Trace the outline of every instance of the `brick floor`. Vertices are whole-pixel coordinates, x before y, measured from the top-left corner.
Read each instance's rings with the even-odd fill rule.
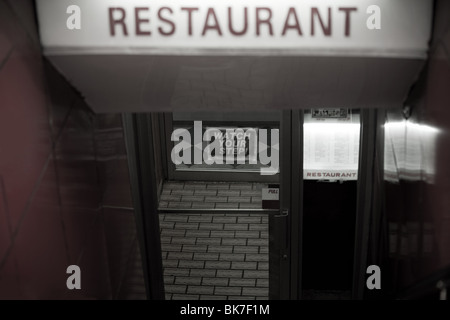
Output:
[[[162,250],[166,299],[171,300],[188,299],[192,300],[213,299],[229,300],[236,299],[268,299],[268,215],[263,213],[241,213],[237,214],[227,213],[184,214],[179,213],[160,214]],[[213,191],[226,190],[222,184],[221,186]],[[227,184],[227,191],[233,191],[231,185]],[[178,185],[170,191],[182,190]],[[225,197],[237,197],[234,192]],[[251,185],[251,191],[256,185]],[[168,189],[164,189],[168,196]],[[222,197],[217,194],[212,196]]]

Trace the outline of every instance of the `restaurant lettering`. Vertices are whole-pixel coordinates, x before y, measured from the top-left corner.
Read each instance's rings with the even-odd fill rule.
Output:
[[[185,36],[204,36],[211,34],[218,36],[228,35],[238,37],[251,33],[258,37],[270,37],[279,36],[283,37],[290,33],[300,36],[313,36],[320,34],[329,37],[337,33],[345,37],[351,37],[352,18],[358,11],[358,7],[328,7],[321,10],[317,7],[311,7],[306,13],[290,6],[281,12],[264,6],[235,8],[231,7],[223,8],[225,11],[211,7],[204,9],[197,7],[173,7],[169,6],[155,7],[143,6],[134,8],[120,7],[108,7],[109,33],[113,37],[119,34],[125,36],[151,36],[155,33],[166,37],[171,36],[178,32]],[[381,9],[377,6],[373,5],[368,8],[366,24],[368,29],[381,29]],[[184,16],[185,24],[180,24],[180,20],[173,17],[177,14]],[[332,24],[334,19],[340,15],[341,25]],[[195,29],[193,21],[201,21],[201,26]],[[276,13],[282,17],[275,17]]]
[[[46,55],[58,55],[90,53],[94,54],[161,55],[238,55],[315,56],[390,57],[425,58],[431,31],[432,0],[276,0],[233,0],[223,1],[201,0],[36,0],[41,40]]]

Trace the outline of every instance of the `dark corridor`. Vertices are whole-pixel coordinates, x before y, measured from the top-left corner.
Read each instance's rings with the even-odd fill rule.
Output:
[[[303,262],[303,289],[308,290],[337,290],[350,291],[352,286],[353,262],[355,230],[357,185],[357,181],[333,182],[321,182],[307,179],[304,183],[304,215]]]

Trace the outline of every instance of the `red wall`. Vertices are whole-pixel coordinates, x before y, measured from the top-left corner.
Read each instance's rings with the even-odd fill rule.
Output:
[[[33,0],[0,0],[0,299],[41,299],[76,298],[97,299],[120,298],[145,298],[131,197],[126,154],[120,115],[99,116],[92,113],[81,97],[42,57],[34,14]],[[66,285],[66,269],[71,263],[81,267],[81,290],[67,290]]]
[[[433,36],[430,49],[429,60],[425,69],[409,98],[412,111],[409,121],[415,126],[424,128],[420,138],[413,139],[414,132],[387,136],[387,148],[394,150],[395,159],[407,158],[410,163],[419,164],[424,174],[407,179],[401,179],[396,183],[386,183],[386,208],[390,225],[390,263],[393,288],[401,290],[450,265],[450,22],[450,1],[438,0],[436,4]],[[388,123],[402,121],[401,110],[388,112]],[[434,170],[434,174],[427,174],[426,163],[431,159],[430,163]],[[433,139],[426,139],[431,129]],[[402,168],[399,167],[397,173],[401,174]],[[434,158],[429,156],[434,152]]]

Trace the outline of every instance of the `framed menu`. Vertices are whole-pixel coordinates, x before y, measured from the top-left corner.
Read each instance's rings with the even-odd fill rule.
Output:
[[[359,152],[360,128],[360,119],[359,114],[347,109],[315,109],[310,112],[305,113],[304,120],[304,154],[303,175],[305,180],[357,180]]]

